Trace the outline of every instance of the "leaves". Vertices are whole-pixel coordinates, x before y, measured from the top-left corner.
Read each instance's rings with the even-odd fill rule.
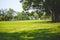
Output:
[[[28,8],[28,10],[32,8],[33,9],[39,9],[40,7],[41,2],[43,2],[43,0],[21,0],[23,6],[22,6],[24,10],[27,10]]]

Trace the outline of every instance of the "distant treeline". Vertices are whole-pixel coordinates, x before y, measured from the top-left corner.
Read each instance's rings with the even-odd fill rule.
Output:
[[[48,19],[50,18],[50,16],[46,16],[45,13],[42,13],[38,11],[33,12],[32,10],[32,12],[26,11],[18,12],[10,8],[8,9],[10,10],[4,9],[0,9],[0,21],[6,21],[19,20],[42,20],[45,19],[43,20]]]

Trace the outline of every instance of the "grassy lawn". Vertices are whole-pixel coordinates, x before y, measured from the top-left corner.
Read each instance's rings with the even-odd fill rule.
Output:
[[[49,21],[43,20],[29,20],[25,21],[0,21],[0,40],[60,40],[60,23],[53,23]]]

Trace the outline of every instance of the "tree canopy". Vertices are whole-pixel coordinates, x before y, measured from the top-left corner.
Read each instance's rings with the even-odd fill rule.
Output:
[[[52,13],[52,21],[57,22],[59,22],[60,20],[60,7],[59,3],[60,5],[60,0],[22,0],[19,2],[21,2],[23,6],[22,6],[24,10],[35,9],[39,11],[41,10],[41,5],[43,9],[44,7],[45,9],[46,15],[51,15]],[[56,16],[57,16],[57,17],[56,18]]]
[[[23,0],[19,1],[21,2],[23,6],[22,6],[24,10],[35,9],[40,9],[40,6],[44,4],[42,4],[43,2],[43,0]]]

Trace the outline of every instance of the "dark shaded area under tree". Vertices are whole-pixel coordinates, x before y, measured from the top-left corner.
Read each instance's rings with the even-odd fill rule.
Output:
[[[26,32],[28,31],[16,32],[14,33],[10,33],[0,32],[0,40],[60,40],[60,33],[50,33],[51,31],[51,29],[37,29],[39,30],[30,31]]]

